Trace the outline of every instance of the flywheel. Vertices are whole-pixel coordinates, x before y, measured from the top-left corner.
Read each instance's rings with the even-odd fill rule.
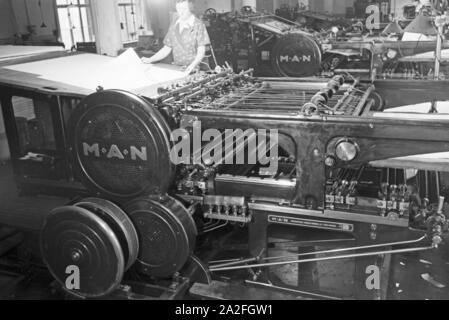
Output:
[[[279,38],[272,51],[271,58],[272,66],[279,77],[304,77],[315,76],[320,71],[321,63],[321,50],[313,36],[303,32],[291,32]]]
[[[40,241],[41,252],[45,263],[50,272],[65,291],[75,296],[85,298],[99,298],[109,295],[120,286],[125,272],[136,260],[138,252],[138,245],[137,234],[131,221],[121,209],[108,201],[97,199],[86,199],[72,206],[66,206],[53,210],[45,221],[41,234]]]
[[[146,197],[137,199],[126,205],[125,210],[131,218],[137,230],[139,237],[140,252],[137,261],[136,265],[141,273],[154,277],[167,278],[172,276],[183,268],[191,255],[195,246],[197,231],[195,223],[186,208],[178,201],[168,196],[162,197]]]
[[[126,262],[125,269],[129,269],[133,265],[137,258],[139,250],[139,241],[137,236],[137,232],[130,218],[126,215],[124,211],[111,202],[102,199],[94,198],[88,198],[77,203],[76,206],[90,210],[94,212],[111,226],[119,240],[124,253]]]
[[[171,131],[167,122],[155,106],[143,98],[128,92],[117,90],[105,90],[93,94],[84,99],[74,111],[69,121],[68,130],[70,152],[76,174],[86,188],[96,195],[119,202],[129,201],[135,198],[149,194],[165,194],[172,183],[174,175],[174,166],[171,162],[169,157],[171,145],[170,138]]]

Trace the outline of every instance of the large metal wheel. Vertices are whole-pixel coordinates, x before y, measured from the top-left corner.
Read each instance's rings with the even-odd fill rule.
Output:
[[[127,205],[125,210],[131,218],[138,232],[140,243],[140,253],[136,264],[137,270],[146,275],[162,278],[167,278],[172,276],[180,270],[188,260],[195,246],[197,231],[195,223],[186,208],[178,201],[168,196],[152,198],[148,197],[136,199]]]
[[[170,128],[166,120],[153,105],[141,97],[128,92],[117,90],[104,90],[91,95],[84,99],[73,113],[69,121],[68,134],[71,154],[76,174],[86,187],[94,194],[110,200],[124,202],[149,194],[165,194],[172,183],[174,176],[175,168],[170,159]]]
[[[373,91],[369,97],[369,99],[373,99],[374,101],[373,105],[371,109],[372,111],[376,111],[380,112],[383,111],[385,104],[385,102],[381,95],[378,92],[374,91]]]
[[[281,36],[273,48],[271,55],[271,61],[274,71],[281,77],[307,77],[316,75],[320,71],[321,65],[321,50],[317,43],[313,38],[313,37],[303,32],[294,32]]]
[[[121,208],[109,201],[103,199],[93,198],[87,198],[89,199],[84,199],[74,205],[90,210],[98,216],[108,223],[108,224],[113,230],[120,242],[124,255],[126,263],[125,266],[125,270],[127,270],[134,264],[137,259],[139,248],[139,242],[136,230],[131,220]]]
[[[198,257],[192,255],[184,266],[180,272],[181,275],[189,279],[191,283],[199,283],[209,285],[212,283],[212,277],[210,272],[208,266],[201,261]]]
[[[121,283],[125,269],[125,259],[119,239],[111,226],[91,210],[75,206],[68,206],[53,210],[45,222],[41,235],[40,245],[44,261],[51,273],[65,291],[73,295],[86,298],[100,298],[113,292]],[[79,288],[74,281],[74,287],[68,285],[71,272],[77,269],[73,275],[79,279]]]

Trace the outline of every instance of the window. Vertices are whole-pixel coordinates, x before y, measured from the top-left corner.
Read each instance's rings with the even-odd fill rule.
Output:
[[[92,26],[92,17],[89,2],[89,0],[57,0],[57,8],[60,32],[60,37],[66,48],[73,48],[79,42],[91,42],[95,41]]]
[[[144,12],[144,6],[142,0],[119,0],[119,9],[120,21],[122,33],[122,41],[126,43],[127,42],[137,41],[139,32],[145,29]]]
[[[47,150],[56,150],[55,134],[54,134],[50,103],[44,100],[25,98],[26,97],[12,96],[12,103],[18,131],[19,145],[21,156],[25,156],[28,152],[43,153]]]

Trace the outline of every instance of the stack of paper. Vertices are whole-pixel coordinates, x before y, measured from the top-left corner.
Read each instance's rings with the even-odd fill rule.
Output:
[[[40,78],[68,85],[94,90],[99,86],[105,89],[112,89],[133,90],[165,83],[172,81],[183,79],[185,76],[183,72],[160,66],[144,64],[133,49],[129,49],[119,57],[115,58],[92,54],[82,54],[66,57],[6,67],[8,69],[32,74]]]

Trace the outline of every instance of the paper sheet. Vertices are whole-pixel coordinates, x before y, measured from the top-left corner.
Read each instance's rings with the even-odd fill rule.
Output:
[[[424,59],[430,60],[435,59],[435,50],[433,51],[431,51],[413,55],[401,58],[400,61],[410,61]],[[441,58],[445,60],[449,59],[449,50],[447,49],[443,49],[445,50],[441,50]]]
[[[439,112],[437,113],[428,114],[431,109],[431,102],[412,105],[408,105],[389,109],[385,110],[385,112],[377,112],[372,114],[373,117],[380,118],[390,118],[414,120],[449,120],[449,101],[437,101],[436,104],[436,108]]]
[[[436,106],[439,113],[437,114],[429,114],[431,103],[423,103],[414,105],[410,105],[389,109],[384,112],[373,113],[372,116],[378,118],[402,119],[407,120],[423,120],[428,121],[449,120],[449,101],[439,101]],[[416,167],[426,171],[428,167],[432,166],[432,161],[437,161],[443,163],[449,163],[449,152],[441,152],[439,153],[433,153],[396,158],[382,161],[377,161],[370,163],[374,166],[379,166],[383,167],[389,165],[389,161],[392,167],[397,167],[403,165],[404,162],[410,163],[415,163]]]
[[[434,36],[429,36],[419,33],[404,32],[403,36],[401,41],[435,41],[436,37]]]
[[[183,78],[185,74],[182,72],[168,69],[153,65],[144,64],[132,48],[127,50],[127,51],[117,58],[112,60],[105,65],[105,74],[108,75],[104,80],[104,87],[112,88],[113,87],[126,88],[130,89],[153,85]]]
[[[29,56],[46,53],[53,52],[64,51],[65,49],[61,47],[49,46],[22,46],[4,45],[0,45],[0,61],[20,57]]]
[[[130,90],[153,86],[171,81],[179,80],[184,78],[183,72],[155,65],[148,65],[143,63],[133,49],[129,49],[117,58],[91,54],[81,54],[72,56],[6,67],[8,69],[33,74],[40,78],[68,85],[94,90],[99,86],[105,89],[115,89]]]

